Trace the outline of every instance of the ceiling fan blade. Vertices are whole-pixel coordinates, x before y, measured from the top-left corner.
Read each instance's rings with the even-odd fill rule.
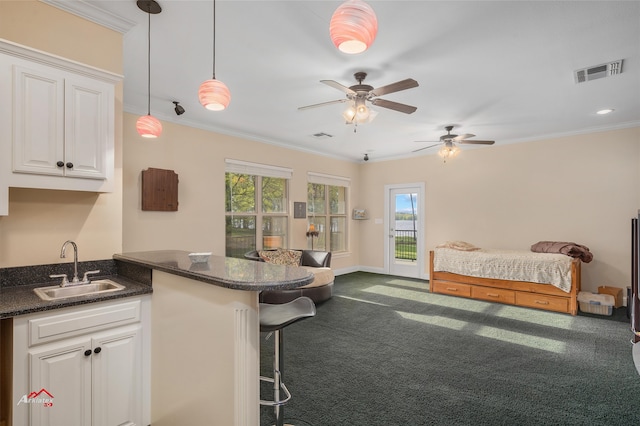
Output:
[[[347,94],[356,94],[356,92],[349,88],[335,81],[331,80],[321,80],[320,82],[325,84],[342,91]]]
[[[414,150],[411,152],[416,152],[420,151],[434,147],[438,145],[440,145],[440,143],[436,143],[438,144],[434,144],[426,147],[420,148],[416,150]],[[415,141],[418,142],[420,141]]]
[[[407,79],[374,89],[370,92],[370,96],[379,96],[404,90],[416,87],[418,86],[418,82],[413,79]]]
[[[473,134],[461,134],[463,135],[459,135],[451,139],[453,141],[462,141],[462,140],[474,137],[476,136]]]
[[[493,145],[495,142],[496,141],[480,140],[461,140],[457,142],[460,144],[474,144],[489,145]]]
[[[316,104],[315,104],[299,107],[298,106],[298,110],[304,110],[323,106],[338,103],[343,103],[347,101],[349,99],[341,99],[339,100],[330,101]]]
[[[391,101],[380,99],[374,99],[370,101],[374,105],[404,113],[410,114],[416,111],[417,107],[412,106]]]

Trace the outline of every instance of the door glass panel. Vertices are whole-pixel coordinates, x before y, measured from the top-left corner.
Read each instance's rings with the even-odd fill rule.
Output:
[[[417,193],[407,193],[405,194],[396,194],[395,199],[395,224],[394,228],[395,236],[395,259],[405,261],[417,261],[417,226],[418,222],[417,211]]]

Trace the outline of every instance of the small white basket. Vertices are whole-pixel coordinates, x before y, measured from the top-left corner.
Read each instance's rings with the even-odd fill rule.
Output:
[[[586,292],[579,292],[577,299],[579,303],[579,307],[582,312],[610,316],[613,312],[613,307],[615,303],[615,298],[611,295]]]

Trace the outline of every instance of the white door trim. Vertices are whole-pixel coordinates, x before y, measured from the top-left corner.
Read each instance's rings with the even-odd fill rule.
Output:
[[[418,278],[423,279],[427,279],[428,275],[424,268],[425,252],[424,253],[425,243],[425,238],[424,234],[425,226],[424,222],[425,202],[425,182],[416,182],[414,183],[393,184],[385,185],[384,202],[385,207],[384,214],[384,267],[385,273],[389,274],[391,266],[390,263],[390,255],[389,232],[391,219],[389,214],[390,208],[390,194],[391,190],[406,188],[418,188],[418,201],[417,205],[418,217],[418,225],[417,258]]]

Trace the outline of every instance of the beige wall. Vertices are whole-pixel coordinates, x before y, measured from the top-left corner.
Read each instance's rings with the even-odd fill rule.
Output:
[[[306,185],[308,171],[351,178],[349,209],[359,204],[359,164],[319,156],[228,136],[163,121],[163,135],[155,140],[144,139],[137,134],[135,127],[137,116],[124,114],[124,212],[123,217],[124,251],[167,249],[179,249],[193,251],[210,251],[217,255],[225,255],[225,229],[224,178],[226,158],[284,167],[293,169],[293,177],[290,184],[290,202],[298,201],[306,202],[307,192]],[[141,210],[141,171],[151,168],[174,170],[179,176],[179,207],[177,212],[154,212]],[[333,258],[332,268],[347,268],[358,265],[358,227],[349,222],[352,229],[350,245],[351,253]],[[306,228],[308,222],[304,219],[291,219],[291,235],[290,248],[307,248]]]
[[[59,262],[58,251],[64,239],[74,239],[79,243],[81,260],[110,258],[114,252],[171,248],[224,253],[224,158],[230,158],[293,168],[290,201],[306,201],[306,172],[313,171],[352,178],[350,207],[367,208],[372,219],[384,217],[384,185],[420,182],[426,183],[426,250],[445,240],[465,240],[484,247],[523,249],[540,240],[569,240],[589,246],[596,257],[592,263],[584,265],[584,288],[591,291],[604,284],[625,287],[630,282],[629,221],[640,206],[640,129],[636,128],[518,144],[465,150],[459,157],[445,164],[435,155],[399,160],[356,164],[263,144],[165,122],[163,137],[156,141],[142,140],[135,131],[135,116],[122,113],[122,84],[116,90],[116,190],[113,194],[11,189],[9,217],[0,217],[0,267]],[[117,73],[122,73],[122,35],[36,1],[0,1],[0,37]],[[350,254],[335,258],[333,267],[347,270],[362,267],[380,271],[384,264],[384,226],[370,220],[348,223],[351,228]],[[180,175],[180,207],[177,213],[142,212],[140,208],[140,172],[149,167],[172,169]],[[306,247],[306,220],[292,220],[292,247]]]
[[[99,194],[85,192],[20,189],[10,189],[9,216],[0,217],[0,267],[18,266],[62,262],[58,255],[63,242],[70,238],[78,243],[80,260],[108,259],[122,248],[122,194],[121,187],[122,163],[121,159],[122,143],[122,83],[116,87],[115,172],[115,193]],[[122,35],[37,1],[0,1],[0,37],[14,42],[116,73],[122,74]],[[12,143],[4,140],[0,143]]]
[[[436,155],[416,157],[411,159],[363,164],[361,178],[366,184],[367,204],[362,206],[370,209],[372,217],[384,218],[384,185],[420,181],[426,184],[425,240],[427,251],[446,240],[463,240],[482,247],[528,250],[531,244],[541,240],[571,241],[588,246],[594,255],[593,262],[583,265],[583,289],[595,291],[599,285],[626,287],[630,282],[630,220],[640,206],[639,184],[640,180],[640,128],[636,128],[502,146],[498,145],[463,151],[457,158],[445,163]],[[382,225],[370,220],[362,223],[360,260],[363,266],[382,267],[384,259],[382,250],[385,233]]]

